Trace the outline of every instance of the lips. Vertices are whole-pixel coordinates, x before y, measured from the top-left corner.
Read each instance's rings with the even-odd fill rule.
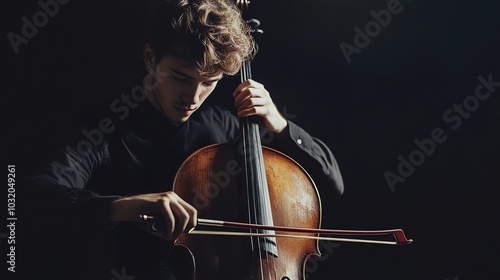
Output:
[[[182,106],[174,105],[174,109],[180,114],[184,116],[187,116],[194,112],[197,108],[198,107]]]

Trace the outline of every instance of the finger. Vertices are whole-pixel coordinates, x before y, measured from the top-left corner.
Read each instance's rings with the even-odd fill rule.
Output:
[[[237,86],[235,90],[233,92],[233,97],[239,95],[243,90],[249,86],[250,86],[251,80],[247,80]]]
[[[185,231],[185,230],[188,225],[190,219],[190,215],[189,214],[185,209],[179,202],[180,201],[172,201],[171,204],[171,208],[174,213],[175,217],[177,218],[176,220],[175,227],[173,231],[172,238],[174,240],[178,238],[181,233]]]
[[[241,110],[236,114],[240,117],[259,116],[264,117],[267,115],[268,110],[263,106],[254,106],[244,109]]]
[[[233,97],[235,97],[247,89],[252,87],[255,88],[264,89],[264,85],[253,80],[249,79],[250,80],[245,81],[238,86],[234,91],[233,93]]]
[[[246,87],[239,87],[233,92],[233,96],[236,102],[236,100],[238,100],[245,99],[247,95],[248,97],[249,92],[247,91],[251,88],[248,86],[244,86]]]
[[[180,198],[179,199],[179,203],[182,205],[189,215],[190,218],[189,219],[188,224],[185,230],[187,232],[191,231],[190,230],[195,228],[197,224],[197,209],[195,208],[191,205]]]
[[[196,226],[197,222],[197,212],[196,208],[195,208],[180,197],[176,194],[174,192],[171,198],[171,208],[177,218],[175,230],[173,236],[174,239],[178,238],[179,235],[183,232],[188,232]]]
[[[165,225],[166,229],[165,232],[166,238],[170,240],[172,237],[175,225],[175,217],[171,209],[171,203],[169,198],[168,197],[164,197],[160,200],[161,206],[160,206],[162,214],[165,220]]]
[[[239,93],[234,99],[234,105],[237,109],[239,107],[244,100],[251,98],[251,92],[247,89],[244,91]]]
[[[246,101],[250,99],[254,100],[261,99],[263,99],[259,102],[264,102],[268,99],[268,95],[267,92],[261,89],[253,88],[246,88],[240,95],[236,96],[234,102],[236,108],[241,107],[242,104]]]
[[[265,99],[261,98],[252,98],[254,97],[245,100],[238,106],[236,111],[238,112],[254,107],[258,107],[262,106],[262,107],[267,105],[267,101]]]

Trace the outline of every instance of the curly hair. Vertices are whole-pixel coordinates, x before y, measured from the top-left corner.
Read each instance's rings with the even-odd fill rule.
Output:
[[[227,0],[167,0],[158,7],[153,16],[148,41],[156,57],[161,58],[168,54],[172,54],[180,58],[193,61],[197,64],[200,74],[204,76],[214,76],[220,74],[235,75],[244,61],[253,58],[257,50],[256,45],[250,34],[250,29],[247,24],[242,18],[240,12],[236,6]]]

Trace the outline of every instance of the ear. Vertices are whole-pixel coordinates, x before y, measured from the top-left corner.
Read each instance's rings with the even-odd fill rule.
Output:
[[[152,71],[155,69],[155,65],[156,59],[155,55],[149,43],[147,43],[144,45],[143,52],[143,58],[145,65],[148,69]]]

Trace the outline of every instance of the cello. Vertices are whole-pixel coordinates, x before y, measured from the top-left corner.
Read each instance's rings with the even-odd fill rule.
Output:
[[[321,229],[322,209],[319,193],[313,180],[304,168],[296,161],[282,152],[262,145],[259,127],[250,116],[240,119],[240,138],[234,143],[216,144],[204,147],[191,154],[182,164],[178,170],[173,183],[173,191],[198,210],[198,224],[195,229],[177,239],[169,255],[171,263],[188,263],[190,267],[180,278],[192,280],[237,279],[276,280],[305,279],[305,269],[308,258],[315,255],[320,257],[319,240],[328,240],[375,243],[383,243],[388,241],[366,240],[345,238],[325,237],[319,234],[356,235],[394,235],[397,240],[390,244],[404,244],[410,242],[401,230],[375,231],[349,231]],[[144,214],[141,219],[148,222],[151,231],[162,231],[161,221]],[[240,72],[242,82],[252,78],[251,73],[250,61],[245,61]],[[252,28],[257,32],[258,21],[251,21]],[[298,232],[300,235],[291,235],[290,232]],[[213,231],[214,226],[223,230]]]

